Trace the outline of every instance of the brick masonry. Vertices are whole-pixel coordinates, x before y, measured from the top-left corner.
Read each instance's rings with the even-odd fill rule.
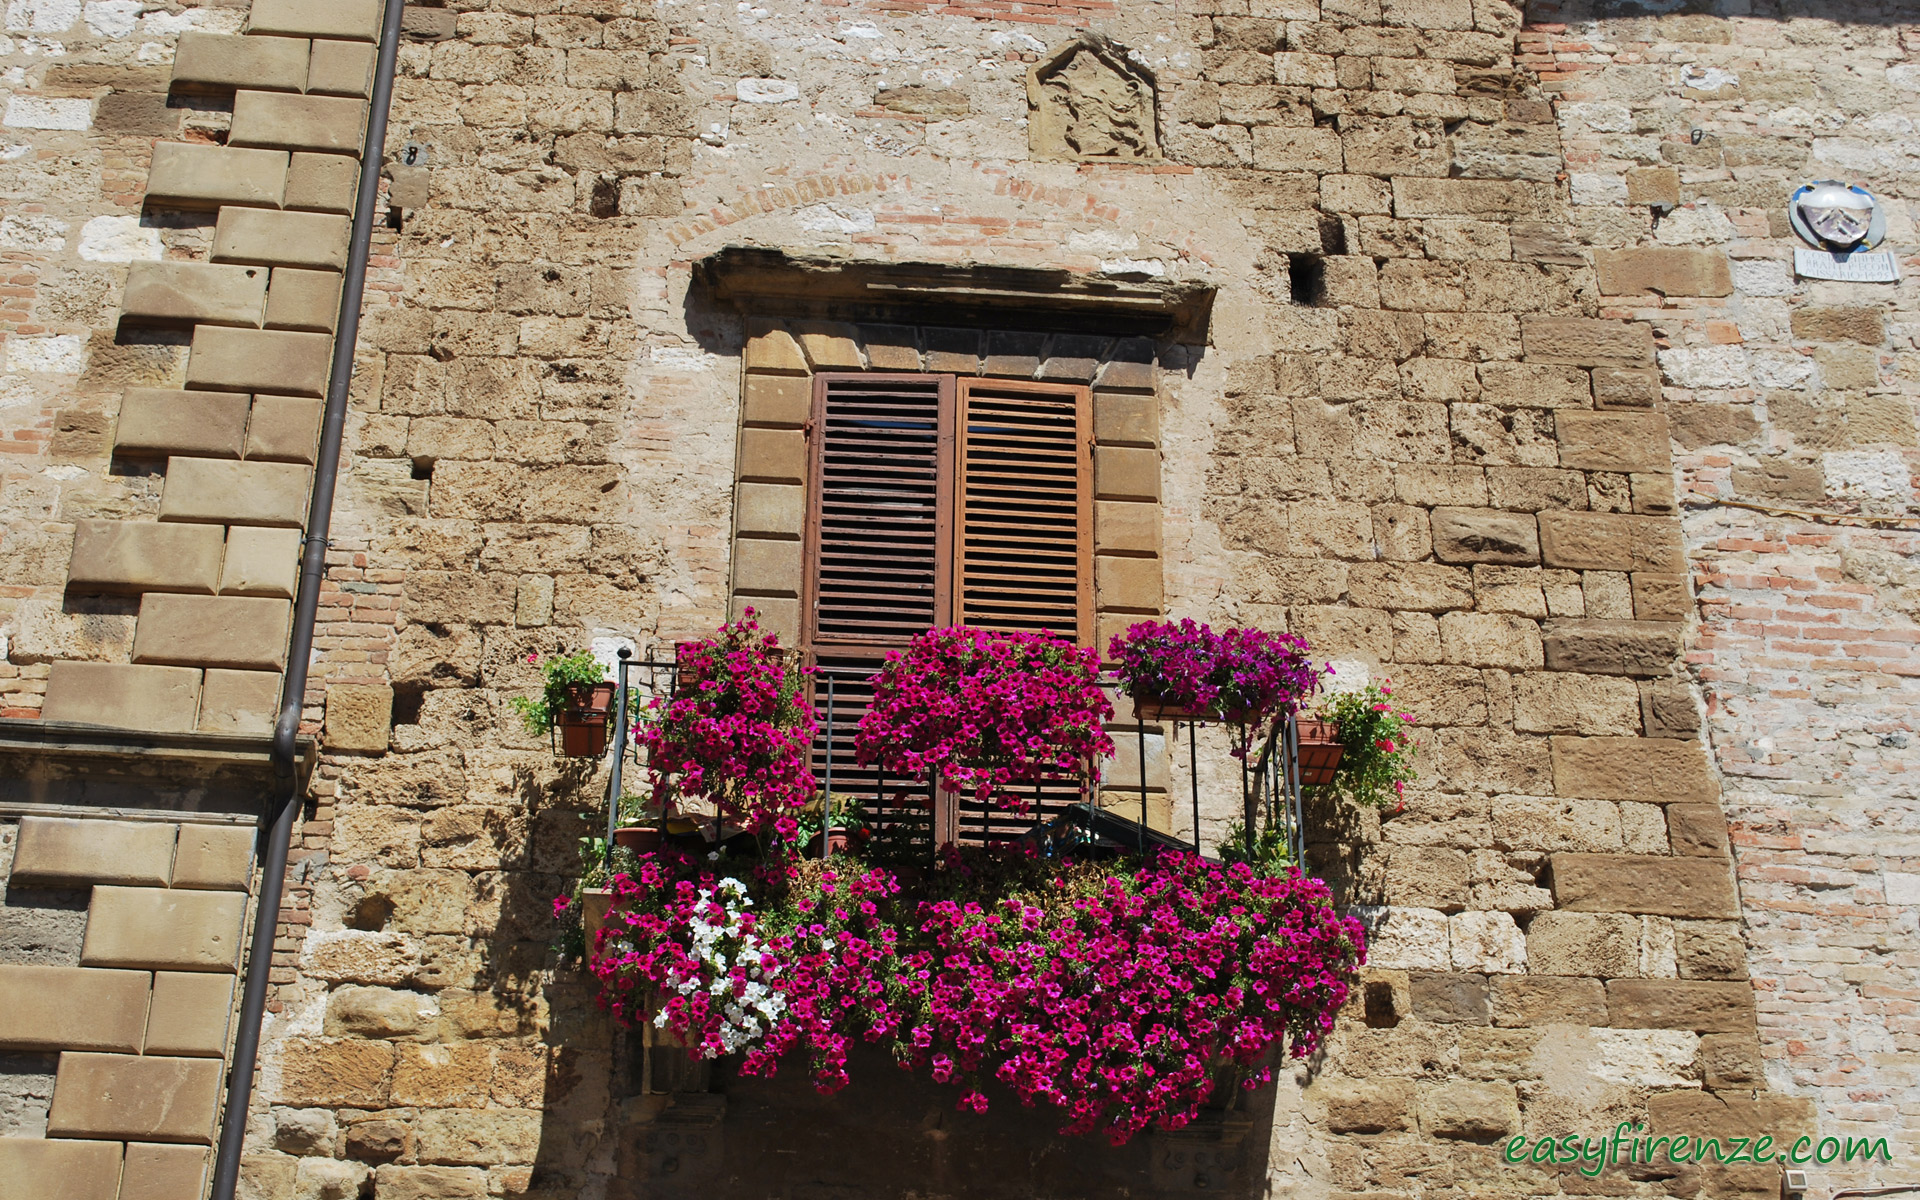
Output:
[[[1911,783],[1915,521],[1908,287],[1795,282],[1783,198],[1803,177],[1857,172],[1889,201],[1892,246],[1912,245],[1898,124],[1914,111],[1908,25],[1826,18],[1608,17],[1482,0],[806,4],[776,0],[749,10],[659,16],[643,5],[474,3],[410,14],[393,133],[432,148],[426,168],[395,169],[407,211],[378,229],[306,724],[329,739],[274,952],[274,1009],[247,1183],[257,1196],[622,1194],[648,1171],[649,1104],[578,980],[549,971],[541,911],[566,872],[596,782],[564,773],[503,705],[536,685],[527,654],[622,638],[650,648],[712,628],[743,593],[786,603],[808,373],[880,362],[886,336],[773,336],[689,290],[693,263],[731,243],[898,261],[982,261],[1215,282],[1209,345],[1158,347],[1160,377],[1096,420],[1103,513],[1158,507],[1151,534],[1114,522],[1116,562],[1156,561],[1165,612],[1302,631],[1353,675],[1389,675],[1427,723],[1425,773],[1405,812],[1317,844],[1314,861],[1374,930],[1372,972],[1324,1059],[1283,1080],[1227,1190],[1335,1195],[1584,1194],[1592,1184],[1493,1160],[1502,1135],[1578,1132],[1620,1117],[1914,1135],[1911,1016],[1920,861]],[[138,662],[143,592],[161,614],[242,596],[262,612],[292,591],[265,548],[302,519],[310,407],[323,382],[327,270],[354,174],[339,145],[377,5],[257,0],[239,57],[240,8],[15,31],[9,195],[0,248],[12,266],[0,427],[0,698],[5,713],[257,730],[276,665],[171,638],[158,666]],[[1136,49],[1157,82],[1160,158],[1120,164],[1033,160],[1024,79],[1085,25]],[[1134,1159],[1076,1147],[1061,1178],[971,1171],[977,1127],[914,1124],[942,1098],[907,1090],[820,1129],[929,1149],[913,1184],[943,1191],[1190,1188]],[[83,928],[60,967],[153,974],[149,1027],[213,971],[204,941],[134,965]],[[134,263],[268,265],[266,308],[211,303],[205,275],[149,272],[127,332],[118,320]],[[90,529],[82,578],[68,578],[81,521],[221,528],[177,564]],[[1606,1182],[1631,1195],[1775,1195],[1772,1168]],[[210,1033],[167,1017],[155,1055],[204,1064]],[[1885,1165],[1820,1171],[1818,1188],[1899,1181]],[[734,1085],[731,1103],[791,1114],[794,1094]],[[1150,745],[1149,778],[1184,792],[1184,759]],[[997,1113],[987,1136],[1045,1146],[1022,1113]],[[127,1170],[177,1133],[125,1127]],[[52,1059],[22,1064],[23,1097],[55,1092]],[[1759,512],[1726,502],[1885,519],[1879,525]],[[1210,799],[1200,833],[1214,840],[1235,805]]]

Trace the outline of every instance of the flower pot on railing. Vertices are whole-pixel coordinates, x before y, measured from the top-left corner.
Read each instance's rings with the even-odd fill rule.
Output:
[[[647,854],[658,850],[664,842],[664,830],[658,825],[637,825],[617,828],[614,832],[614,841],[617,846],[627,849],[637,854]]]
[[[1203,706],[1178,703],[1154,694],[1143,693],[1135,698],[1135,706],[1141,717],[1149,721],[1182,721],[1238,724],[1244,722],[1250,713],[1243,707],[1224,707],[1216,704]]]
[[[604,752],[607,742],[615,684],[607,683],[573,685],[565,689],[566,702],[554,719],[553,725],[557,732],[558,753],[567,757],[596,757]]]
[[[591,956],[595,948],[598,933],[605,925],[614,901],[614,892],[608,888],[583,888],[581,892],[581,919],[588,955]]]
[[[1297,719],[1299,783],[1303,786],[1328,785],[1333,781],[1344,753],[1344,747],[1339,738],[1338,726],[1329,721],[1307,718]]]

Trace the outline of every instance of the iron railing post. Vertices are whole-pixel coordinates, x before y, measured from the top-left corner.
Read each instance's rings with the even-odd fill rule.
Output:
[[[610,795],[607,828],[607,850],[610,855],[614,842],[614,833],[618,826],[620,801],[623,793],[623,768],[627,738],[629,661],[632,657],[632,651],[623,645],[617,651],[614,744],[614,752],[609,787]]]

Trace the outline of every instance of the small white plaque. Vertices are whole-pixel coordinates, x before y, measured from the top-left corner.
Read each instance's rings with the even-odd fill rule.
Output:
[[[1854,252],[1843,257],[1827,251],[1795,248],[1795,274],[1804,278],[1858,282],[1899,282],[1900,276],[1895,256],[1891,252],[1865,253]]]

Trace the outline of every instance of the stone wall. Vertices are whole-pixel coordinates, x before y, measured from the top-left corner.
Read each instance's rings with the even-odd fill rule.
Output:
[[[1863,8],[1854,20],[1522,13],[1504,0],[1183,0],[1182,4],[767,4],[731,10],[593,0],[464,2],[410,12],[307,713],[326,742],[284,907],[246,1184],[254,1196],[994,1195],[1151,1193],[1775,1195],[1776,1166],[1577,1171],[1500,1162],[1505,1138],[1609,1133],[1621,1119],[1692,1134],[1889,1132],[1910,1087],[1914,819],[1903,771],[1911,718],[1912,534],[1709,506],[1715,499],[1892,518],[1911,513],[1912,420],[1899,289],[1795,284],[1776,214],[1801,170],[1855,171],[1899,198],[1904,68],[1851,70],[1836,47],[1891,64],[1907,29]],[[931,345],[809,327],[809,356],[771,362],[769,327],[695,286],[699,263],[734,245],[869,262],[1008,265],[1214,288],[1207,332],[1154,346],[1158,483],[1158,597],[1167,613],[1302,632],[1351,679],[1387,677],[1424,721],[1422,781],[1397,815],[1313,812],[1313,860],[1373,931],[1370,973],[1327,1049],[1245,1108],[1121,1151],[1061,1142],[1003,1095],[986,1119],[954,1114],[944,1089],[882,1076],[836,1099],[690,1066],[606,1025],[580,975],[553,969],[550,919],[606,781],[527,735],[505,702],[538,686],[528,655],[587,645],[651,650],[712,629],[744,595],[785,600],[780,580],[742,587],[736,544],[790,536],[747,513],[754,433],[798,431],[759,405],[761,382]],[[309,411],[322,381],[276,352],[269,381],[234,339],[319,348],[340,205],[288,189],[337,165],[374,6],[256,0],[243,37],[237,8],[150,14],[224,39],[78,39],[115,8],[35,0],[20,21],[67,22],[59,54],[23,31],[9,108],[36,122],[31,163],[82,162],[94,176],[18,166],[0,233],[42,285],[9,328],[0,616],[10,717],[203,724],[216,674],[277,678],[272,616],[209,614],[284,603],[307,475],[296,439],[253,436]],[[144,266],[121,275],[37,208],[60,189]],[[1241,799],[1217,752],[1203,758],[1201,836],[1214,842]],[[1184,795],[1186,766],[1155,727],[1149,776]],[[69,709],[46,676],[114,670]],[[127,671],[193,675],[148,701]],[[22,1058],[20,1130],[47,1082]],[[124,133],[98,114],[136,112],[165,126]],[[1155,820],[1190,836],[1192,819],[1171,804]]]

